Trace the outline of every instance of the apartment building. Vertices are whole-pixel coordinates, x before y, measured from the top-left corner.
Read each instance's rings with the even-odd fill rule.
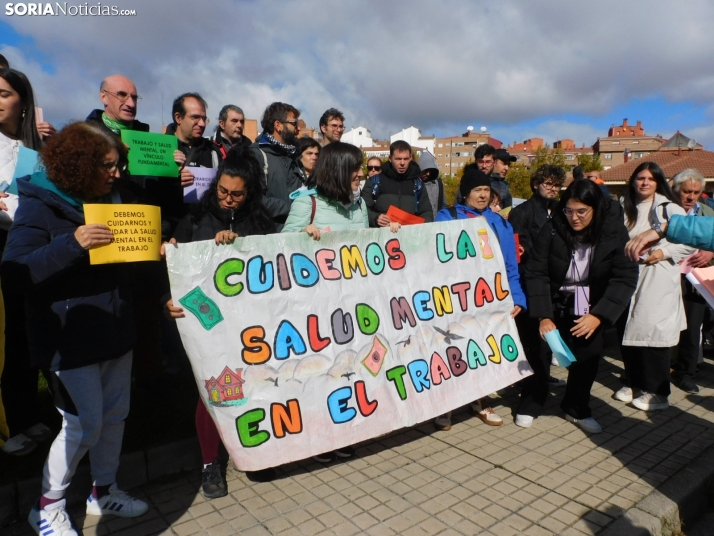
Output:
[[[469,130],[460,136],[454,136],[442,138],[435,138],[433,155],[434,154],[440,173],[444,175],[451,175],[455,174],[469,162],[474,160],[474,153],[477,147],[484,144],[489,144],[493,146],[497,149],[504,145],[501,141],[491,137],[487,132],[476,132]]]
[[[624,163],[632,159],[642,158],[658,150],[666,141],[660,135],[654,136],[647,136],[640,120],[634,126],[630,125],[625,117],[622,125],[613,126],[609,129],[607,137],[598,138],[593,147],[594,152],[600,154],[600,159],[604,169],[606,170]]]

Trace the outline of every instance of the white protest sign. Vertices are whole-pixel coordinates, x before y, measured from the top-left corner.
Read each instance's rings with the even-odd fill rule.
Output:
[[[188,166],[184,168],[192,173],[194,177],[194,181],[193,184],[184,188],[184,203],[195,203],[199,201],[203,195],[209,188],[216,175],[217,168],[193,167]]]
[[[186,317],[176,321],[202,397],[217,424],[225,445],[240,470],[256,470],[275,466],[356,443],[427,420],[512,384],[531,374],[510,313],[514,307],[497,238],[484,218],[403,227],[396,235],[385,229],[325,233],[318,242],[303,233],[238,238],[232,245],[216,246],[213,240],[166,248],[173,301],[185,309]]]

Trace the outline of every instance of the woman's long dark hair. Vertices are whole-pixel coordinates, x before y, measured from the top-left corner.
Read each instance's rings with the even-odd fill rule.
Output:
[[[0,71],[0,77],[4,79],[20,96],[23,113],[19,123],[18,130],[15,135],[27,148],[39,151],[43,144],[36,126],[35,107],[35,102],[34,95],[31,84],[27,78],[22,72],[7,68],[2,68]]]
[[[595,245],[600,237],[606,214],[605,199],[599,186],[588,180],[573,181],[562,195],[560,200],[554,211],[554,219],[561,221],[565,230],[565,239],[567,244],[571,248],[580,243]],[[571,226],[564,213],[567,202],[572,199],[593,208],[593,217],[589,226],[577,233]]]
[[[322,148],[313,175],[318,193],[331,201],[336,201],[346,205],[352,203],[352,174],[359,170],[362,164],[362,151],[354,145],[341,142],[333,142]]]
[[[624,210],[626,218],[626,225],[629,230],[633,228],[638,218],[636,184],[635,178],[644,170],[649,170],[657,184],[656,192],[666,197],[672,202],[681,206],[681,201],[673,192],[667,181],[665,174],[658,164],[648,161],[642,163],[635,169],[630,178],[628,184],[628,190],[627,194],[624,198]]]
[[[217,170],[216,176],[208,190],[204,193],[199,202],[192,207],[191,214],[196,221],[200,220],[210,209],[211,204],[218,204],[217,193],[217,185],[222,175],[227,175],[231,177],[239,177],[244,180],[246,191],[246,199],[242,206],[236,210],[245,216],[247,227],[252,234],[262,234],[274,230],[274,224],[262,201],[263,197],[263,190],[260,178],[262,174],[262,168],[255,157],[249,150],[235,145],[228,153],[226,158],[220,164]]]

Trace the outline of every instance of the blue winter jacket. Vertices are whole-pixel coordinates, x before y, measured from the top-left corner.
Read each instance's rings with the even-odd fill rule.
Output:
[[[691,217],[679,215],[672,215],[666,233],[666,238],[669,242],[688,245],[703,250],[714,251],[714,217]]]
[[[77,228],[85,223],[83,214],[57,195],[42,187],[29,182],[30,177],[24,177],[18,180],[20,202],[9,234],[2,261],[2,278],[23,292],[25,296],[28,337],[33,363],[41,368],[55,371],[76,368],[121,357],[132,349],[136,341],[131,288],[131,265],[90,265],[88,252],[79,244],[74,235]]]
[[[484,216],[497,236],[505,262],[509,285],[515,305],[521,306],[524,310],[527,306],[527,303],[525,294],[521,287],[520,278],[516,256],[516,249],[513,229],[510,223],[487,207],[482,213],[466,205],[456,204],[456,209],[457,219],[465,219],[469,218],[471,213],[475,217]],[[436,222],[449,221],[453,219],[451,214],[448,208],[444,208],[438,212],[434,221]]]

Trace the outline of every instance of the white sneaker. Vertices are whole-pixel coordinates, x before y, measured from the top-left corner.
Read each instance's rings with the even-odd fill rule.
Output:
[[[23,431],[23,434],[31,439],[37,443],[40,443],[48,440],[52,438],[54,434],[51,429],[42,423],[37,423],[37,424]]]
[[[554,366],[560,366],[558,361],[556,357],[553,354],[551,360],[551,365]]]
[[[438,417],[434,420],[434,424],[437,429],[443,431],[449,431],[451,428],[451,411],[445,414]]]
[[[666,397],[643,391],[640,396],[632,400],[632,404],[637,408],[644,411],[660,410],[669,408],[668,398]]]
[[[32,508],[28,517],[28,521],[32,526],[36,533],[42,536],[79,536],[72,526],[71,520],[65,509],[66,502],[64,499],[51,505],[51,508],[45,509],[39,509],[37,504]]]
[[[109,493],[100,499],[95,499],[90,495],[86,502],[87,507],[86,511],[87,515],[114,515],[127,518],[140,516],[147,512],[149,506],[146,502],[133,498],[125,492],[118,489],[115,483],[109,489]]]
[[[517,414],[514,421],[515,425],[520,427],[527,428],[531,427],[534,420],[534,417],[526,415]]]
[[[494,411],[488,404],[488,402],[483,399],[470,403],[470,409],[473,415],[477,417],[486,424],[492,426],[501,426],[503,423],[503,419],[498,415]]]
[[[613,396],[617,400],[621,401],[625,403],[629,403],[633,401],[633,391],[631,387],[624,386],[616,392]]]
[[[594,418],[576,419],[571,416],[567,414],[565,416],[566,420],[573,423],[578,425],[581,429],[589,433],[593,434],[602,433],[602,428],[597,422]]]
[[[19,433],[10,438],[0,447],[2,451],[8,454],[16,456],[23,456],[31,453],[37,448],[37,444],[35,441],[21,433]]]

